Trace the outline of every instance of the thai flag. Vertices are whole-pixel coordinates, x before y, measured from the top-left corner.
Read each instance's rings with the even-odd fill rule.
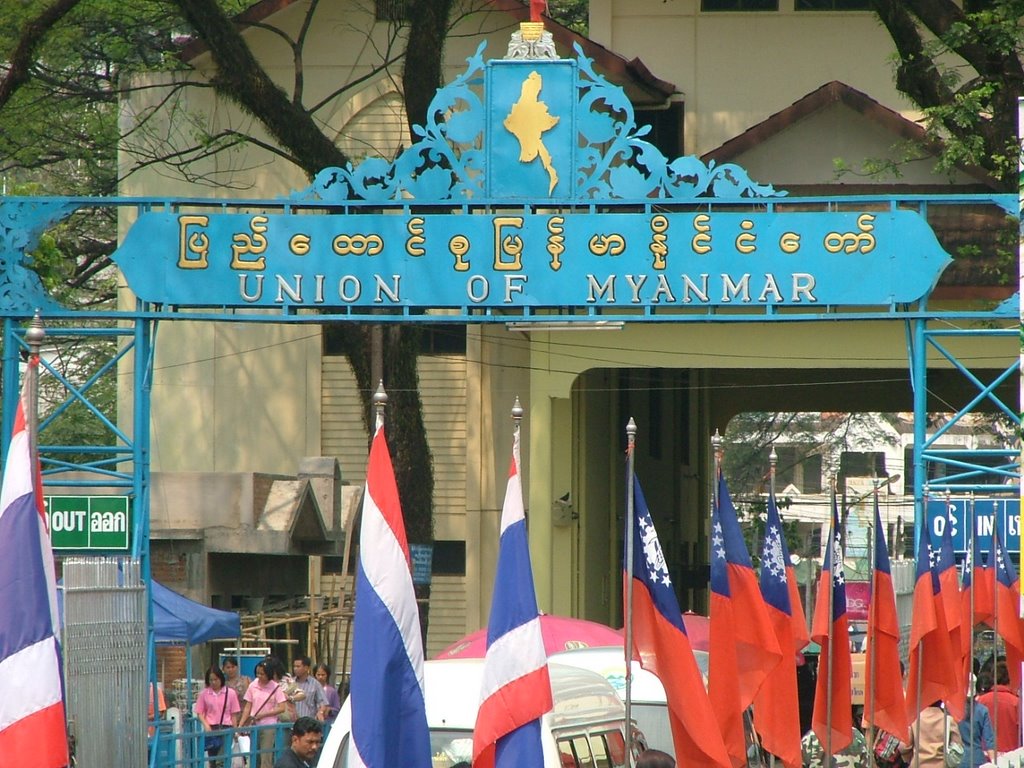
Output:
[[[864,716],[866,721],[895,735],[903,742],[909,742],[908,725],[900,664],[899,642],[900,630],[889,558],[876,494],[874,501],[875,521],[875,564],[872,576],[867,632],[866,669],[866,698]]]
[[[633,579],[632,616],[626,615],[627,622],[632,622],[633,658],[638,659],[643,668],[652,672],[659,678],[665,690],[677,764],[703,768],[728,768],[731,764],[687,635],[662,549],[638,479],[634,475],[634,509],[632,519],[626,519],[626,525],[632,525],[635,544],[632,564],[624,558],[624,579]]]
[[[349,765],[370,768],[432,768],[432,756],[424,700],[424,658],[419,617],[412,578],[410,555],[392,463],[379,416],[370,452],[361,521],[359,558],[357,566],[353,650],[350,694],[352,713],[352,750]]]
[[[768,499],[765,535],[761,559],[760,587],[771,625],[782,655],[782,661],[766,678],[754,701],[754,725],[761,738],[764,749],[771,754],[776,755],[787,768],[798,768],[802,763],[796,664],[797,649],[793,636],[791,597],[788,581],[788,552],[773,492]]]
[[[833,493],[831,526],[819,583],[812,627],[811,637],[820,647],[812,722],[812,729],[826,753],[835,754],[852,744],[852,664],[848,630],[845,579],[839,517],[835,497]]]
[[[0,689],[0,762],[30,768],[58,768],[69,763],[57,633],[59,629],[52,551],[42,503],[38,461],[30,451],[23,396],[17,409],[14,429],[0,491],[0,537],[5,553],[0,560]],[[29,366],[38,367],[38,357],[32,357]],[[34,378],[34,369],[25,380]]]
[[[512,456],[502,513],[498,560],[488,629],[480,705],[473,735],[473,764],[475,768],[514,768],[520,766],[540,766],[544,763],[540,730],[540,718],[553,707],[552,693],[533,580],[520,475],[520,439],[518,425],[514,435]]]
[[[718,482],[718,497],[712,516],[709,688],[710,700],[734,766],[746,765],[747,759],[742,713],[751,704],[766,678],[779,665],[782,657],[774,628],[769,618],[724,478],[720,476]]]

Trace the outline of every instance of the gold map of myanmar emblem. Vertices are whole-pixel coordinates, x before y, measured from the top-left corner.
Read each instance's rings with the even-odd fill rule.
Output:
[[[543,133],[550,130],[559,122],[560,118],[550,115],[547,105],[538,98],[542,85],[542,77],[533,70],[522,84],[519,100],[513,105],[503,124],[507,130],[515,136],[520,145],[520,162],[529,163],[539,156],[550,179],[548,194],[553,191],[558,181],[558,175],[552,163],[552,158],[542,139]]]

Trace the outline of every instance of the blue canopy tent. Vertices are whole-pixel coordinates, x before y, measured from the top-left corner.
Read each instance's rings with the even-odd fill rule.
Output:
[[[201,644],[213,639],[238,638],[241,633],[239,613],[219,610],[203,605],[173,591],[158,582],[152,581],[152,590],[154,638],[156,643],[183,643],[189,645]]]
[[[189,599],[153,580],[152,591],[154,637],[155,643],[195,645],[215,639],[237,638],[241,634],[239,614],[235,612],[218,610]],[[59,614],[63,622],[63,589],[59,589],[57,594]]]

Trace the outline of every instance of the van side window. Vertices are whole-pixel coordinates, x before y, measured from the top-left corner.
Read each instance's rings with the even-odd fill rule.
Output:
[[[617,729],[607,733],[606,737],[608,752],[613,766],[627,766],[625,739],[621,731]]]
[[[558,739],[557,745],[560,761],[562,768],[575,768],[577,763],[570,740],[566,739]]]
[[[596,733],[591,736],[590,745],[593,751],[594,759],[595,768],[614,768],[609,758],[608,749],[606,738],[609,734],[605,732],[603,733]]]
[[[583,735],[573,738],[573,747],[577,760],[577,765],[581,768],[594,768],[594,762],[589,741],[587,735]]]
[[[587,735],[579,735],[574,737],[557,739],[557,744],[561,763],[563,768],[596,768]]]

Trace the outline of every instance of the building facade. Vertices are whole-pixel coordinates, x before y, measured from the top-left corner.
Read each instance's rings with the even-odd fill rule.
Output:
[[[705,607],[712,434],[741,411],[914,411],[906,325],[897,315],[784,323],[755,308],[743,322],[721,321],[713,313],[672,323],[638,323],[560,331],[495,323],[442,326],[430,330],[419,360],[422,397],[435,470],[435,566],[428,654],[486,623],[498,542],[498,525],[512,433],[509,411],[516,396],[525,404],[523,473],[538,601],[544,611],[620,623],[620,569],[623,520],[625,423],[632,416],[638,425],[636,464],[685,608]],[[899,143],[920,136],[917,111],[894,90],[888,58],[893,44],[868,10],[798,10],[796,0],[766,3],[768,10],[717,10],[730,4],[695,0],[593,0],[588,41],[552,26],[560,56],[573,56],[572,42],[632,98],[662,153],[739,164],[756,180],[799,195],[991,193],[993,182],[970,168],[940,175],[929,158],[908,166],[899,180],[835,174],[838,164],[860,171],[868,158],[899,158]],[[173,322],[161,327],[152,390],[152,470],[157,475],[257,473],[293,475],[302,456],[338,460],[341,483],[361,484],[368,446],[351,368],[316,325]],[[189,50],[192,73],[164,75],[126,101],[122,128],[139,127],[121,153],[125,195],[282,197],[309,184],[298,170],[267,150],[249,146],[207,156],[187,181],[158,166],[141,166],[155,144],[187,141],[179,119],[190,114],[208,134],[253,128],[252,120],[205,88],[180,87],[189,78],[210,76],[208,52]],[[376,68],[382,53],[402,44],[392,25],[367,5],[339,0],[320,4],[305,43],[307,100],[326,103],[323,121],[352,156],[392,156],[409,142],[394,70]],[[487,3],[466,9],[444,51],[447,70],[454,78],[482,39],[488,42],[485,57],[501,57],[524,9],[514,4]],[[245,39],[282,85],[292,88],[295,60],[268,25],[297,35],[307,9],[304,3],[264,2],[252,7]],[[997,205],[972,206],[931,206],[927,218],[949,250],[1003,224]],[[992,306],[1014,292],[956,261],[931,299],[947,307]],[[1013,339],[951,339],[950,345],[984,379],[1019,352]],[[233,552],[196,548],[188,589],[209,596],[228,557],[269,557],[238,545]],[[971,387],[946,359],[929,357],[929,389],[935,405],[968,402]],[[174,538],[176,512],[153,505],[153,539]],[[257,594],[234,583],[226,605]],[[123,418],[130,421],[131,392],[123,392]],[[322,541],[339,541],[347,531],[330,530]]]

